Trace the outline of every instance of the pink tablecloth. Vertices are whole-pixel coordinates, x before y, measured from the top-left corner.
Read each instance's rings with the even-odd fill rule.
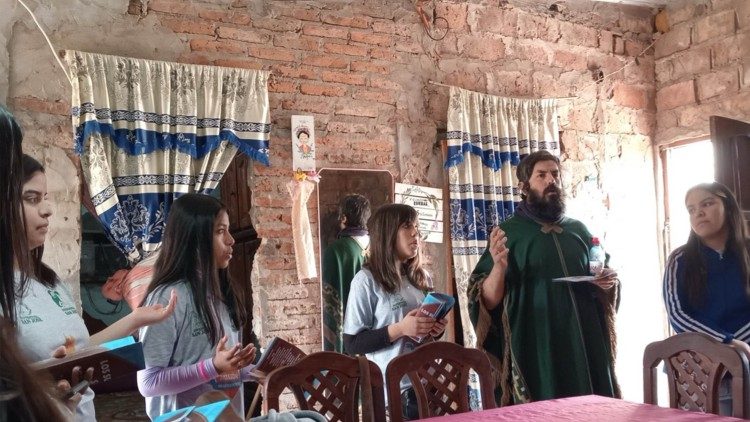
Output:
[[[694,422],[743,421],[740,419],[659,407],[652,405],[631,403],[627,401],[592,395],[543,401],[482,411],[425,419],[436,422],[477,422],[516,421],[533,422],[566,421],[584,422],[589,421],[606,422],[643,421],[683,421]]]

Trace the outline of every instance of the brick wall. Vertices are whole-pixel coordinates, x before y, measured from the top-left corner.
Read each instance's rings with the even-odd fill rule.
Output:
[[[742,0],[671,1],[666,9],[670,30],[659,37],[655,45],[657,127],[655,140],[657,144],[667,144],[675,141],[709,135],[708,117],[713,114],[747,121],[750,114],[750,2]]]
[[[621,277],[637,285],[658,279],[658,251],[654,229],[654,182],[651,144],[655,125],[654,55],[649,51],[636,62],[598,84],[591,84],[597,76],[617,71],[634,59],[651,41],[651,12],[640,8],[591,2],[548,9],[546,2],[512,1],[436,1],[436,15],[446,19],[449,32],[438,42],[427,36],[411,1],[310,1],[252,0],[216,1],[138,0],[91,5],[81,0],[56,0],[53,5],[38,5],[35,10],[57,47],[153,59],[270,70],[271,167],[255,166],[252,180],[254,221],[260,237],[265,239],[256,256],[253,280],[256,330],[264,339],[280,334],[310,350],[320,349],[320,287],[317,279],[300,281],[296,277],[288,212],[290,203],[285,185],[291,177],[290,115],[313,114],[316,124],[318,167],[384,169],[392,173],[396,181],[441,187],[444,183],[438,132],[445,130],[448,88],[428,84],[428,79],[497,95],[541,98],[576,96],[560,102],[559,115],[570,214],[585,221],[600,236],[621,267]],[[27,142],[37,148],[52,146],[70,153],[69,121],[64,115],[70,96],[68,85],[29,18],[18,6],[12,15],[8,63],[0,56],[0,64],[9,68],[7,98],[31,136]],[[439,286],[444,284],[445,247],[429,244],[428,251]],[[42,152],[56,157],[52,167],[69,168],[73,165],[59,153]],[[75,229],[78,217],[71,211],[67,223],[58,218],[52,223]],[[317,207],[310,201],[313,232],[317,233]],[[58,195],[53,199],[77,206],[77,197]],[[71,262],[80,253],[73,247],[63,255]],[[623,331],[621,344],[640,344]],[[446,23],[439,20],[434,37],[442,36]],[[68,232],[63,240],[75,243],[79,237]],[[633,397],[638,397],[640,387],[633,382]],[[76,179],[70,173],[68,186],[76,186]],[[426,3],[428,18],[434,13]]]

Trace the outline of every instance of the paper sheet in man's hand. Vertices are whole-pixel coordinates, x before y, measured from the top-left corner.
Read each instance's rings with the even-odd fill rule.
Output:
[[[580,282],[593,282],[610,278],[617,277],[617,273],[610,268],[606,268],[598,275],[574,276],[555,278],[551,280],[554,282],[571,282],[575,283]]]

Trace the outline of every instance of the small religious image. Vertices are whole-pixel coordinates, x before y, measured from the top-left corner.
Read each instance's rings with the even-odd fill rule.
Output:
[[[293,150],[293,166],[294,170],[305,171],[315,171],[315,149],[314,126],[314,120],[313,116],[305,116],[293,115],[291,119]]]

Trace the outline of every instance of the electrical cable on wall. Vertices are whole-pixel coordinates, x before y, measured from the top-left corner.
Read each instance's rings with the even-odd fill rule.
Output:
[[[51,50],[53,55],[58,63],[65,74],[70,83],[72,84],[72,78],[69,74],[64,65],[58,56],[55,49],[52,44],[48,36],[41,26],[39,22],[34,14],[29,7],[25,4],[23,0],[17,0],[28,12],[31,16],[33,20],[44,37]]]

